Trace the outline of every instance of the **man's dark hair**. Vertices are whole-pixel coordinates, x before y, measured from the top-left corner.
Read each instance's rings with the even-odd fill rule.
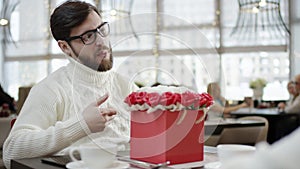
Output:
[[[50,20],[50,26],[52,34],[55,40],[63,40],[69,37],[70,35],[71,29],[82,24],[91,12],[94,11],[100,16],[100,14],[95,6],[92,5],[88,3],[81,1],[76,1],[68,0],[55,9],[52,14]]]

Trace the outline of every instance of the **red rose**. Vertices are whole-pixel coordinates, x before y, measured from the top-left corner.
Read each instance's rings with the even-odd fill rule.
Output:
[[[177,93],[173,94],[173,104],[181,103],[181,98],[182,100],[181,94]]]
[[[212,95],[211,97],[210,95],[206,93],[202,93],[201,95],[200,93],[200,97],[201,97],[199,101],[199,107],[210,107],[208,106],[212,105],[213,101]]]
[[[213,105],[214,101],[212,100],[211,100],[206,104],[206,107],[208,107],[212,105]]]
[[[202,93],[201,95],[209,100],[213,100],[213,97],[207,93]]]
[[[193,102],[194,108],[198,108],[199,106],[200,100],[202,99],[201,94],[196,93],[192,93],[194,94],[194,104]]]
[[[133,104],[136,104],[143,105],[143,104],[148,102],[148,100],[147,93],[145,92],[137,92],[135,96],[135,103]]]
[[[178,103],[176,102],[181,102],[181,98],[180,94],[176,93],[168,92],[164,92],[161,97],[160,104],[163,105],[168,106],[174,104]]]
[[[133,92],[127,96],[124,101],[126,103],[130,106],[132,105],[139,104],[141,105],[148,102],[148,100],[147,93],[145,92]]]
[[[207,98],[201,98],[203,99],[199,100],[199,107],[205,107],[208,101]]]
[[[160,100],[160,94],[158,93],[148,93],[147,96],[148,94],[147,98],[148,96],[148,101],[146,102],[149,106],[154,107],[159,104]]]
[[[124,102],[130,106],[134,104],[135,100],[135,98],[136,92],[133,92],[127,96],[124,101]]]
[[[193,104],[197,98],[194,93],[190,92],[191,91],[187,91],[183,93],[182,96],[182,102],[181,102],[183,106],[188,106],[186,107],[193,105]]]

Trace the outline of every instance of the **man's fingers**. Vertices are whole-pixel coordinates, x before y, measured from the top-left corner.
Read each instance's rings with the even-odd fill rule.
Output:
[[[102,115],[103,117],[106,121],[107,122],[112,120],[112,118],[113,120],[115,116],[114,115],[116,114],[110,113],[106,113],[108,114],[103,115],[105,114]]]
[[[105,120],[106,122],[110,121],[114,118],[117,113],[117,112],[113,110],[114,111],[107,109],[105,109],[101,111],[101,115]]]
[[[99,98],[96,103],[96,106],[99,106],[103,103],[108,99],[109,96],[106,92],[106,94]]]
[[[112,116],[117,114],[116,111],[111,111],[109,112],[103,112],[102,115],[105,116]]]
[[[100,109],[100,111],[103,117],[104,116],[112,116],[117,114],[117,111],[115,109],[111,108],[106,108],[104,109]]]

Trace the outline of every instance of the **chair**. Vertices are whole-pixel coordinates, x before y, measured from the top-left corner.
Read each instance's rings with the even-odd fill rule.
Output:
[[[5,118],[7,117],[3,118],[0,118],[0,148],[2,148],[3,144],[10,132],[11,128],[11,124],[10,124],[12,119],[9,117]]]
[[[19,100],[18,98],[17,105],[18,109],[17,110],[17,114],[19,114],[22,107],[32,87],[33,86],[21,86],[23,87],[19,87],[18,96]]]
[[[237,120],[257,120],[265,122],[265,126],[261,126],[257,127],[258,126],[243,128],[228,128],[224,129],[220,135],[220,137],[217,144],[241,144],[254,145],[259,142],[263,141],[267,141],[267,139],[269,124],[267,119],[263,117],[257,116],[247,116],[245,117],[240,118]]]
[[[263,141],[267,141],[268,132],[269,128],[269,123],[267,119],[263,117],[259,116],[245,116],[247,117],[242,117],[238,119],[241,120],[256,120],[265,122],[265,126],[260,128],[262,129],[261,130],[257,138],[256,143]]]

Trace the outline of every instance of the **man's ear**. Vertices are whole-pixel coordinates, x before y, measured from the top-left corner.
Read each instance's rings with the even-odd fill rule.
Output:
[[[64,53],[68,55],[68,56],[72,56],[71,53],[72,53],[72,49],[71,48],[67,42],[62,40],[58,40],[58,45]]]

